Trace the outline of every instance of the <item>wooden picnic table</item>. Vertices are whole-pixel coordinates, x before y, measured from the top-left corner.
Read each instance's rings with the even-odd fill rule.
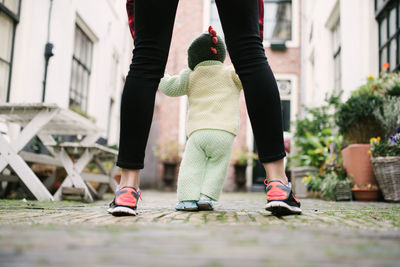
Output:
[[[90,120],[68,109],[62,108],[55,104],[39,103],[9,103],[0,105],[0,122],[18,124],[22,128],[16,139],[9,141],[4,135],[0,133],[0,174],[8,165],[12,168],[18,177],[38,200],[60,200],[62,187],[72,186],[84,190],[84,200],[91,201],[96,197],[100,197],[110,185],[115,190],[116,186],[112,177],[113,173],[106,171],[103,165],[104,160],[115,160],[118,151],[96,144],[97,139],[101,136],[102,131]],[[62,165],[69,174],[53,197],[30,168],[27,161],[47,164]],[[36,135],[52,155],[33,155],[22,150]],[[100,169],[101,175],[90,175],[82,174],[83,170],[89,162],[93,162]],[[69,135],[83,137],[76,142],[58,142],[54,136]],[[88,181],[92,177],[97,181],[101,182],[100,191],[96,191],[83,179],[84,175]]]

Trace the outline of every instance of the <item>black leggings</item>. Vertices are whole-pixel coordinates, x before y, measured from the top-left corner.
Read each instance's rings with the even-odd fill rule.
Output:
[[[135,36],[132,62],[126,79],[121,102],[121,121],[119,151],[117,165],[122,168],[131,169],[142,169],[144,165],[145,150],[153,114],[155,97],[159,82],[163,76],[168,56],[178,0],[135,0]],[[261,38],[259,34],[258,11],[258,0],[216,0],[218,10],[225,37],[226,45],[235,69],[241,80],[244,90],[247,108],[261,162],[272,162],[285,157],[282,124],[282,118],[279,93],[275,79],[267,61]]]

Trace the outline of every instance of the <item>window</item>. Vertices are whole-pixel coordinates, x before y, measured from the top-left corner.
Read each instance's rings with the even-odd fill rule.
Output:
[[[400,58],[398,46],[400,35],[400,23],[399,18],[400,6],[400,0],[376,0],[376,8],[377,12],[376,17],[378,21],[379,25],[379,67],[382,71],[382,64],[389,63],[389,70],[391,71],[400,69]]]
[[[224,35],[218,12],[215,0],[213,0],[211,1],[210,12],[210,24],[215,30],[220,37],[221,35],[221,38],[224,38]]]
[[[291,0],[264,0],[264,40],[292,40],[292,5]],[[215,0],[211,0],[210,15],[210,23],[217,32],[217,34],[223,37],[223,32],[219,17]]]
[[[390,1],[391,0],[375,0],[375,4],[376,10],[380,10],[386,3]]]
[[[337,92],[341,90],[341,39],[340,34],[341,36],[340,27],[340,20],[338,20],[338,21],[335,25],[332,30],[333,50],[334,71],[334,88],[335,92]]]
[[[264,0],[264,40],[292,40],[292,0]]]
[[[107,126],[107,137],[108,141],[110,139],[112,124],[113,114],[115,103],[115,102],[113,98],[110,98],[109,107],[108,119]]]
[[[0,47],[0,103],[7,102],[9,99],[10,83],[12,68],[12,63],[14,42],[15,28],[19,20],[19,16],[20,0],[0,0],[0,34],[1,38]]]
[[[70,88],[69,105],[79,109],[84,112],[86,112],[87,108],[88,92],[91,69],[93,42],[89,38],[78,25],[76,25],[75,32],[74,51],[72,61],[71,77]]]

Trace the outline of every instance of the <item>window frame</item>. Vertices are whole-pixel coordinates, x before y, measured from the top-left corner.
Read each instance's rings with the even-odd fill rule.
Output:
[[[292,35],[290,40],[285,41],[285,46],[288,48],[298,48],[300,45],[299,35],[300,33],[300,18],[299,14],[300,8],[300,4],[299,0],[264,0],[264,3],[269,2],[291,2],[292,19],[291,24],[291,35]],[[263,42],[264,47],[271,47],[271,41],[269,40],[264,39]],[[264,22],[264,37],[265,35],[265,20]],[[265,17],[265,8],[264,10],[264,19]]]
[[[289,119],[290,117],[289,124],[290,124],[289,129],[290,130],[286,132],[292,133],[294,130],[293,125],[291,122],[296,120],[296,114],[298,110],[298,105],[297,101],[299,92],[299,87],[298,78],[297,74],[285,73],[276,73],[274,74],[278,85],[279,85],[279,81],[290,81],[291,86],[289,94],[284,94],[282,90],[278,88],[280,95],[281,102],[283,100],[290,101],[290,114]]]
[[[378,6],[378,0],[375,0],[375,17],[377,21],[378,25],[378,43],[379,71],[382,71],[382,63],[390,62],[391,56],[391,42],[395,39],[396,47],[396,52],[395,66],[389,65],[389,71],[396,71],[400,69],[400,55],[399,51],[400,37],[400,23],[399,19],[400,5],[400,0],[388,0],[379,7]],[[395,16],[396,14],[395,23],[395,28],[392,35],[390,35],[390,17],[393,7],[395,10]],[[382,44],[382,32],[381,34],[382,26],[381,28],[383,22],[387,25],[383,25],[384,31],[386,31],[385,36],[386,41]],[[386,59],[384,62],[382,59],[382,52],[386,50]]]
[[[71,72],[69,88],[69,106],[77,106],[82,112],[87,113],[88,109],[88,105],[90,85],[90,80],[92,72],[93,60],[93,54],[95,42],[90,36],[78,22],[75,23],[74,40],[74,45],[72,57]],[[79,31],[81,35],[83,35],[91,45],[89,59],[89,66],[86,65],[86,62],[82,62],[82,59],[78,58],[76,45],[76,31]],[[80,76],[76,73],[80,70],[75,68],[81,68],[81,72],[87,75],[86,88],[83,88],[80,92],[78,89],[80,88],[73,88],[73,76]],[[77,99],[76,94],[80,94],[80,105],[77,105],[70,101]],[[81,83],[84,78],[82,74],[78,83]],[[71,93],[74,92],[75,96],[74,98],[71,98]],[[80,49],[78,50],[82,49],[82,43]]]
[[[300,25],[301,27],[300,20],[300,0],[291,0],[292,4],[292,40],[290,40],[285,42],[285,46],[288,48],[299,48],[300,46]],[[203,5],[204,10],[208,10],[210,12],[204,12],[203,19],[203,29],[207,29],[210,24],[211,18],[211,9],[212,1],[214,0],[204,0]],[[267,40],[263,40],[263,46],[266,47],[271,47],[271,42]]]
[[[341,27],[340,18],[339,18],[334,25],[331,31],[332,35],[332,51],[334,66],[334,91],[337,92],[341,90],[342,84],[342,73],[341,64],[342,60],[341,55],[342,44],[340,36],[341,31]],[[338,39],[337,46],[335,46],[335,36],[338,26],[339,28],[339,34]],[[337,64],[339,64],[339,71],[337,74]]]
[[[264,37],[263,41],[271,42],[272,41],[278,41],[287,42],[292,41],[294,36],[293,29],[294,12],[293,9],[293,1],[291,0],[264,0]],[[291,13],[290,28],[291,26],[290,33],[290,39],[265,39],[266,35],[266,23],[265,18],[266,20],[265,11],[265,4],[267,3],[274,3],[278,4],[283,3],[290,3],[291,5]]]
[[[5,6],[2,0],[0,3],[0,12],[2,12],[6,14],[6,16],[10,17],[13,22],[12,36],[11,43],[10,60],[9,62],[2,60],[4,62],[9,65],[8,82],[6,92],[6,103],[10,101],[11,81],[12,77],[13,65],[15,42],[16,31],[17,25],[20,21],[21,4],[22,0],[18,0],[18,12],[17,14],[12,11]]]

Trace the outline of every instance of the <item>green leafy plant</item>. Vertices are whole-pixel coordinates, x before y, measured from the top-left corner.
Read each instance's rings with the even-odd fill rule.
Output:
[[[162,160],[162,161],[167,162],[176,162],[176,163],[181,161],[181,155],[183,151],[183,146],[178,144],[175,140],[171,139],[167,139],[167,140],[158,142],[156,147],[153,148],[154,154]]]
[[[379,77],[375,78],[374,76],[370,75],[368,77],[366,83],[362,85],[356,90],[352,94],[353,96],[363,94],[372,94],[382,96],[400,96],[400,74],[395,72],[382,72]]]
[[[338,184],[341,183],[351,184],[350,180],[346,179],[342,179],[336,172],[329,172],[322,180],[320,186],[321,197],[325,199],[331,200],[335,200],[336,198],[336,193],[335,191]]]
[[[375,110],[375,116],[382,126],[384,130],[383,137],[384,138],[388,138],[392,133],[396,131],[396,129],[399,125],[400,111],[400,97],[392,96],[388,96],[384,99],[382,111],[381,113],[379,110]]]
[[[383,110],[384,98],[380,96],[372,94],[364,94],[352,95],[345,103],[341,105],[337,114],[336,121],[340,131],[343,135],[346,142],[351,144],[358,143],[366,144],[369,143],[369,139],[374,136],[382,136],[385,131],[381,121],[376,114],[383,114]]]
[[[328,139],[333,136],[325,134],[331,134],[331,129],[325,129],[320,133],[313,135],[307,131],[304,137],[298,137],[296,140],[296,144],[300,149],[297,155],[292,155],[292,161],[295,162],[297,161],[299,166],[311,166],[319,168],[321,167],[327,156],[327,147]]]
[[[341,92],[330,96],[326,95],[323,106],[310,108],[304,107],[305,111],[307,112],[307,116],[303,119],[298,119],[295,124],[294,143],[296,148],[295,153],[291,153],[289,157],[289,167],[304,166],[312,166],[320,168],[327,158],[328,152],[327,144],[332,143],[332,139],[336,138],[335,130],[335,122],[334,115],[340,104]]]
[[[307,115],[305,118],[296,120],[294,138],[301,137],[305,136],[306,132],[315,135],[328,128],[333,129],[335,125],[334,115],[339,107],[341,102],[340,100],[341,98],[342,92],[337,93],[333,93],[331,96],[327,95],[324,100],[324,104],[318,107],[314,107],[310,108],[305,106],[303,107]]]
[[[343,146],[343,139],[341,135],[334,135],[327,139],[324,155],[325,155],[324,160],[319,169],[317,175],[310,175],[307,177],[303,177],[302,182],[306,185],[308,190],[318,193],[322,198],[331,200],[335,200],[335,189],[338,183],[351,183],[347,176],[344,168],[340,151]]]
[[[320,196],[325,199],[331,200],[335,200],[336,198],[335,190],[338,184],[341,183],[349,184],[351,186],[352,182],[345,176],[341,176],[338,172],[332,171],[322,174],[324,175],[310,175],[302,179],[302,182],[306,185],[308,190],[314,192],[318,192]]]

